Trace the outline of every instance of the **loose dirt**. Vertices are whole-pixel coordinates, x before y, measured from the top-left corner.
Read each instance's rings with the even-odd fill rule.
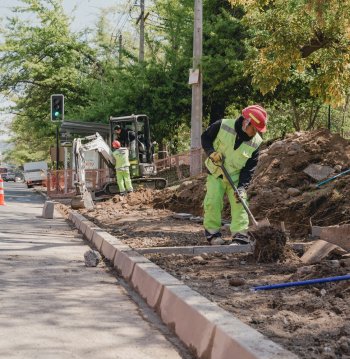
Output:
[[[202,254],[198,256],[153,254],[147,256],[154,262],[202,294],[276,342],[305,359],[350,358],[350,285],[348,281],[257,292],[250,291],[253,286],[343,275],[350,272],[350,260],[333,256],[316,265],[305,266],[299,258],[302,253],[295,253],[288,244],[292,241],[309,242],[310,224],[321,226],[350,223],[350,175],[342,177],[318,189],[314,185],[318,182],[302,171],[311,163],[332,167],[335,174],[350,168],[350,142],[325,130],[307,133],[296,133],[263,149],[261,153],[261,158],[249,191],[251,210],[258,220],[267,217],[277,228],[283,220],[290,238],[281,256],[270,258],[286,240],[285,233],[274,244],[277,250],[263,255],[264,241],[254,254]],[[141,189],[124,197],[116,196],[112,199],[98,204],[93,211],[80,210],[86,217],[133,248],[206,245],[202,225],[196,222],[197,218],[190,220],[173,219],[174,212],[183,212],[198,216],[203,216],[202,204],[205,193],[205,174],[160,191]],[[229,207],[226,201],[223,216],[229,221]],[[230,239],[230,232],[223,228],[224,239]],[[273,261],[277,263],[262,263]]]

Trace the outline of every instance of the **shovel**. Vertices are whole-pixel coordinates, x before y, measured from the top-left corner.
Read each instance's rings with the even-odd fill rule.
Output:
[[[222,161],[219,166],[223,172],[225,177],[226,178],[233,189],[235,193],[251,220],[253,224],[253,228],[257,228],[267,226],[271,225],[270,224],[269,220],[266,218],[259,222],[256,220],[249,208],[246,202],[241,196],[237,188],[228,172],[223,163]],[[224,159],[221,160],[224,161]]]

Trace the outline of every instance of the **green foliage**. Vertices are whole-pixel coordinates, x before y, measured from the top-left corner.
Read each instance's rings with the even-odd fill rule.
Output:
[[[65,118],[71,120],[101,122],[108,123],[108,117],[143,113],[149,116],[153,139],[160,144],[170,144],[171,153],[188,149],[190,141],[191,88],[188,84],[189,69],[193,67],[193,0],[159,0],[147,4],[147,8],[145,61],[138,63],[138,44],[134,45],[134,31],[123,31],[123,49],[119,52],[116,42],[115,26],[107,20],[112,9],[102,12],[89,44],[70,31],[70,18],[63,13],[62,0],[23,0],[1,31],[5,42],[0,45],[0,91],[15,103],[13,110],[15,117],[11,126],[15,147],[7,156],[18,164],[32,160],[47,159],[50,145],[54,144],[56,125],[50,122],[50,94],[61,93],[65,95]],[[294,130],[308,130],[327,125],[328,103],[333,103],[331,129],[346,134],[350,127],[348,118],[349,54],[348,42],[350,1],[263,0],[203,0],[203,57],[200,65],[203,75],[203,126],[225,116],[239,116],[243,107],[258,102],[269,110],[269,138],[281,137]],[[22,13],[34,16],[35,20],[30,22],[18,18]],[[344,100],[345,106],[334,106]],[[132,12],[140,11],[133,7]]]
[[[9,20],[8,26],[3,30],[4,43],[0,45],[0,91],[5,94],[14,93],[18,95],[14,99],[16,105],[13,110],[15,115],[11,128],[15,135],[13,141],[17,146],[8,157],[14,157],[16,153],[18,158],[29,160],[34,158],[41,159],[48,159],[48,149],[53,140],[55,132],[55,126],[50,121],[50,94],[63,93],[66,99],[66,116],[74,111],[74,105],[78,105],[83,102],[85,95],[80,86],[89,74],[89,69],[95,62],[92,50],[69,32],[69,19],[63,12],[61,0],[53,0],[48,3],[38,0],[22,0],[23,6],[14,8],[14,13],[27,13],[35,16],[35,20],[31,22],[19,19],[15,16]],[[39,153],[42,157],[38,158]]]
[[[247,59],[247,72],[252,75],[253,83],[265,94],[276,89],[281,82],[289,82],[295,72],[302,74],[308,78],[310,94],[315,97],[319,97],[322,101],[336,105],[344,102],[350,82],[349,68],[350,64],[349,49],[350,13],[350,1],[340,1],[336,0],[326,1],[315,0],[311,1],[303,0],[286,1],[282,0],[271,1],[229,0],[234,5],[240,4],[245,7],[246,13],[244,20],[253,35],[249,41],[250,49]]]

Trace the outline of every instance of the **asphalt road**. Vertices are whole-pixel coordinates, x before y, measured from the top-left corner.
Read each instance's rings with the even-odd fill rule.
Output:
[[[5,183],[5,205],[0,207],[0,358],[13,359],[63,359],[67,358],[102,359],[138,359],[155,358],[164,359],[191,358],[187,351],[147,307],[139,297],[120,281],[108,267],[101,265],[95,268],[85,267],[83,254],[91,248],[66,221],[56,213],[53,220],[40,218],[45,199],[40,193],[27,189],[23,183]]]

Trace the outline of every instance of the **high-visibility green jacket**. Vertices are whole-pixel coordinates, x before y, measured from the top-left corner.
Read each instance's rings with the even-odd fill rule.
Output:
[[[121,147],[112,152],[116,162],[115,168],[117,169],[115,170],[121,169],[125,169],[130,166],[129,157],[129,151],[127,148]]]
[[[247,162],[252,156],[253,152],[259,147],[262,142],[262,138],[258,133],[249,141],[244,141],[235,151],[234,146],[237,135],[235,129],[235,119],[223,119],[217,136],[213,144],[214,149],[225,157],[225,167],[230,175],[232,177],[238,175]],[[222,170],[217,166],[213,164],[209,157],[205,162],[206,166],[211,174],[217,177],[223,174]]]

